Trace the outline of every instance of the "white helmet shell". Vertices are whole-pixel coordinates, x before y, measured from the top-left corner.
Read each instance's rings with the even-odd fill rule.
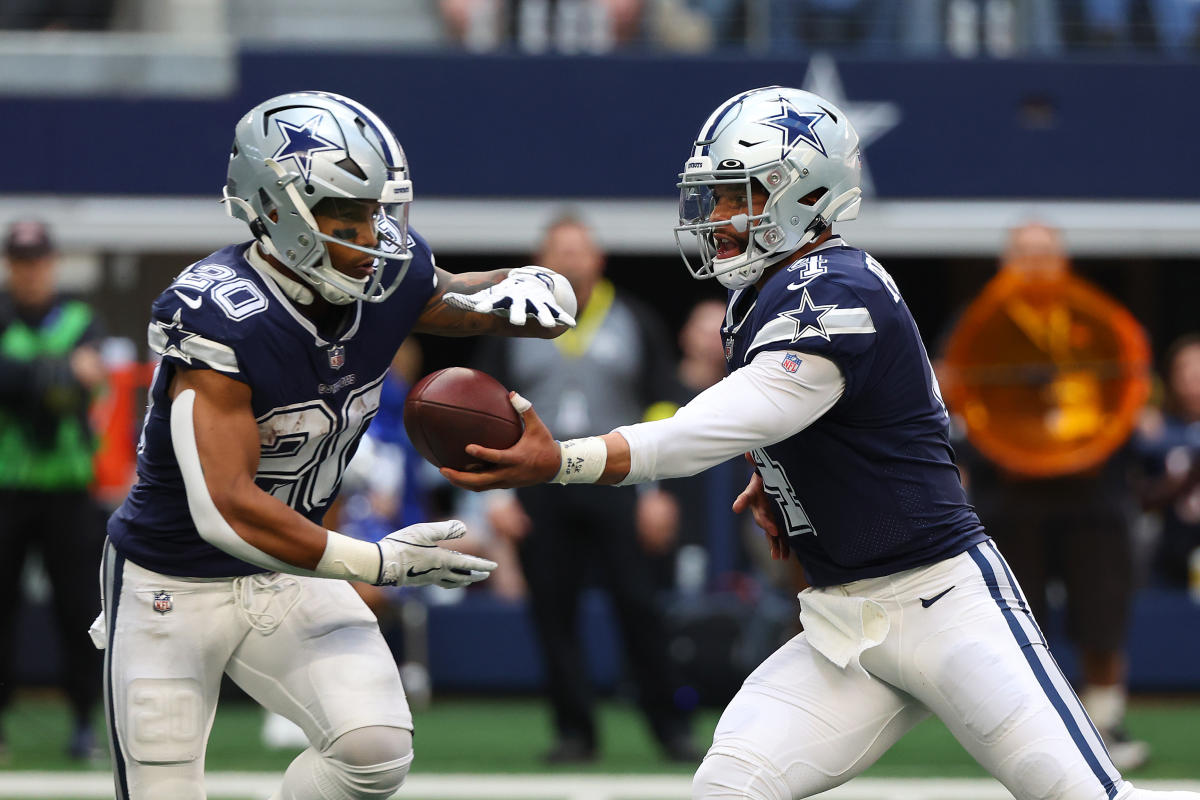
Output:
[[[322,92],[296,92],[275,97],[251,109],[237,124],[229,162],[224,198],[230,215],[245,221],[268,252],[333,304],[345,304],[359,299],[378,303],[392,293],[403,278],[412,255],[408,246],[408,205],[413,197],[405,153],[387,126],[366,107],[340,95]],[[327,198],[357,199],[381,204],[373,222],[380,244],[371,249],[339,240],[320,232],[311,209]],[[374,274],[360,281],[340,273],[330,265],[326,244],[331,242],[363,252],[376,258]]]
[[[715,277],[726,287],[736,289],[756,283],[766,268],[781,261],[815,239],[835,221],[856,218],[861,200],[861,161],[858,136],[845,114],[823,98],[802,90],[773,86],[740,93],[719,106],[703,125],[680,178],[679,224],[674,232],[687,269],[697,279]],[[712,188],[718,185],[742,185],[746,194],[746,214],[726,219],[711,220],[715,205]],[[746,251],[720,259],[713,232],[729,225],[740,231],[751,230]],[[752,187],[755,183],[767,192],[768,198],[760,213],[753,213]],[[699,252],[685,245],[680,233],[693,233]]]

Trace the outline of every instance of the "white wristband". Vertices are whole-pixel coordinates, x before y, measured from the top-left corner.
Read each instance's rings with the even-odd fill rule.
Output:
[[[580,439],[574,439],[559,443],[561,464],[559,471],[551,480],[559,484],[578,483],[595,483],[603,474],[607,459],[607,444],[599,437],[588,437]]]
[[[374,584],[380,579],[382,556],[379,546],[375,543],[356,539],[330,530],[328,534],[326,548],[314,571],[316,576],[325,578],[351,580]]]

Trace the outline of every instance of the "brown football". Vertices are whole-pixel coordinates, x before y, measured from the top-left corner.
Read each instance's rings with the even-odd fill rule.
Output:
[[[494,378],[482,371],[461,367],[453,367],[430,373],[416,383],[407,395],[403,416],[406,432],[417,451],[435,466],[465,471],[478,469],[484,465],[467,455],[465,446],[473,443],[496,449],[506,449],[516,443],[523,433],[523,421],[508,400],[508,390]]]

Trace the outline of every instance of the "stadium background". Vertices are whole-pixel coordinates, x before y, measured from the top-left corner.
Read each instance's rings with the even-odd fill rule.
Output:
[[[217,205],[233,123],[260,99],[297,88],[346,93],[373,108],[395,131],[410,159],[417,198],[411,219],[450,271],[523,264],[543,226],[561,207],[594,225],[617,284],[651,302],[676,329],[694,300],[716,294],[713,285],[688,281],[674,248],[675,176],[707,111],[735,91],[766,84],[798,85],[826,95],[859,124],[872,188],[860,220],[839,228],[894,275],[932,347],[957,309],[991,276],[1011,226],[1035,218],[1061,227],[1077,270],[1127,304],[1149,332],[1156,357],[1175,336],[1200,327],[1199,50],[1166,53],[1143,3],[1134,3],[1130,45],[1093,47],[1081,34],[1057,52],[1023,48],[967,58],[948,53],[949,45],[908,53],[898,40],[822,41],[771,54],[744,19],[745,38],[703,52],[666,52],[647,21],[636,40],[603,54],[466,53],[448,41],[432,2],[120,1],[108,21],[80,26],[114,30],[0,31],[0,222],[37,215],[51,223],[64,255],[63,287],[85,294],[105,318],[109,334],[133,341],[144,360],[145,312],[151,299],[183,265],[245,234]],[[543,770],[536,757],[550,743],[532,637],[521,612],[482,601],[431,607],[427,639],[435,703],[416,716],[422,734],[415,776]],[[1155,747],[1155,759],[1136,777],[1200,780],[1200,607],[1183,593],[1143,590],[1133,616],[1130,731]],[[17,647],[21,680],[32,688],[6,723],[12,754],[0,765],[0,797],[103,797],[87,768],[68,763],[59,753],[67,722],[51,686],[61,664],[34,577]],[[605,606],[599,598],[587,608],[594,676],[610,692],[603,759],[591,772],[675,775],[688,771],[661,766],[624,698],[620,655]],[[220,712],[209,751],[210,770],[281,771],[291,754],[268,753],[256,742],[259,717],[233,690]],[[871,773],[934,780],[982,775],[936,723],[926,723]],[[427,371],[469,359],[471,342],[424,339]],[[989,784],[919,784],[911,796],[989,796]],[[601,796],[686,796],[686,782],[597,790]],[[49,772],[83,770],[94,782],[57,788]],[[870,784],[852,796],[904,796],[899,783]],[[1013,3],[1060,6],[1065,32],[1080,19],[1079,3]],[[446,785],[420,784],[404,795],[448,797]],[[699,735],[711,730],[716,709],[704,709]],[[1065,645],[1055,650],[1069,675],[1075,670]],[[540,796],[545,787],[516,787],[512,796]]]

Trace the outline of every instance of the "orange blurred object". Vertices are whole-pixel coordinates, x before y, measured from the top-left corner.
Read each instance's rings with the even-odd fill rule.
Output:
[[[1010,263],[986,285],[953,330],[946,348],[942,378],[944,397],[965,422],[968,440],[989,459],[1010,472],[1029,477],[1053,477],[1084,472],[1102,464],[1129,437],[1150,391],[1150,350],[1144,329],[1125,308],[1085,280],[1065,270],[1030,269]]]
[[[94,477],[92,485],[93,495],[105,506],[114,507],[122,502],[136,478],[136,450],[139,427],[138,422],[145,409],[144,391],[149,387],[156,364],[131,362],[110,368],[106,393],[93,404],[90,417],[100,440],[98,449],[93,458]]]

